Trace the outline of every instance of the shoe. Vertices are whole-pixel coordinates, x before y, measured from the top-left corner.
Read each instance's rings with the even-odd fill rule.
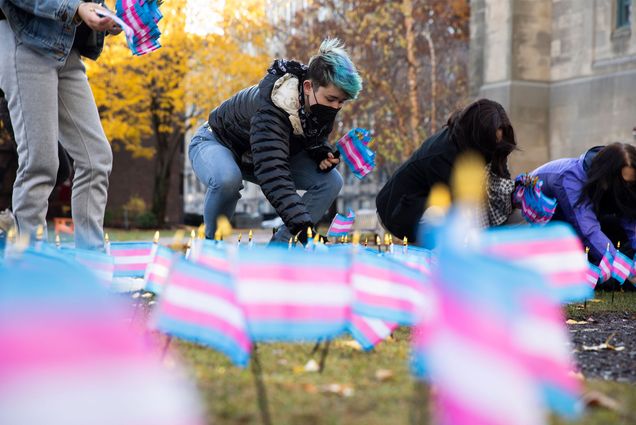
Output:
[[[0,213],[0,232],[8,233],[10,229],[17,227],[17,224],[14,216],[11,210],[6,209]]]

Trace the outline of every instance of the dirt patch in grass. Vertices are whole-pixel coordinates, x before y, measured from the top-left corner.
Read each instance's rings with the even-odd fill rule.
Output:
[[[572,320],[573,323],[568,325],[573,345],[574,353],[578,367],[586,378],[591,378],[636,383],[636,313],[630,312],[622,312],[608,311],[606,312],[590,312],[584,320]]]

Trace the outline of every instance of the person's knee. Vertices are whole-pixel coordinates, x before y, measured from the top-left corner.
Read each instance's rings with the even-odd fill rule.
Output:
[[[234,173],[228,172],[226,173],[220,173],[208,182],[208,186],[215,192],[220,192],[228,194],[232,194],[237,193],[242,189],[242,176],[238,173]]]
[[[19,175],[27,176],[27,178],[32,178],[37,176],[37,180],[45,180],[52,185],[55,183],[59,166],[59,161],[57,156],[52,156],[47,158],[30,158],[25,164],[20,166],[18,172]]]
[[[339,194],[344,184],[343,179],[341,175],[337,170],[334,169],[327,173],[327,177],[325,185],[327,190],[335,197]]]

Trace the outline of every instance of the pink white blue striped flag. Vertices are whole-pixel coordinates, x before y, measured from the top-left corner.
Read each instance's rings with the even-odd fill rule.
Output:
[[[355,220],[355,215],[353,210],[349,209],[347,216],[336,214],[328,230],[327,235],[330,236],[343,236],[348,234],[352,231]]]
[[[157,244],[154,250],[154,257],[151,263],[147,267],[144,278],[145,283],[144,290],[157,294],[161,294],[168,278],[172,266],[179,256],[176,252],[167,247]]]
[[[327,339],[334,337],[345,331],[347,322],[350,315],[351,293],[348,277],[348,257],[340,255],[333,255],[326,252],[308,252],[304,250],[290,250],[281,247],[267,248],[255,247],[250,250],[241,252],[237,260],[236,273],[238,300],[245,312],[249,333],[254,341],[289,341]]]
[[[413,369],[416,376],[429,377],[435,384],[440,397],[438,401],[439,423],[457,425],[480,424],[544,424],[546,419],[544,405],[548,405],[558,412],[569,416],[577,414],[578,382],[569,375],[573,365],[567,346],[568,338],[559,304],[548,296],[549,292],[545,279],[540,274],[492,257],[487,257],[471,251],[441,246],[439,252],[439,263],[434,270],[433,283],[435,298],[435,314],[423,322],[414,333],[413,342],[414,357]]]
[[[391,334],[398,326],[396,323],[388,322],[381,320],[358,315],[354,313],[351,316],[347,328],[352,337],[359,343],[363,350],[368,351],[372,349],[378,344],[388,338]]]
[[[229,273],[203,267],[180,258],[173,266],[155,314],[155,328],[167,334],[212,347],[228,356],[232,362],[239,366],[245,366],[249,360],[252,344],[246,328],[245,316],[237,301],[234,281]]]
[[[138,55],[143,55],[153,51],[161,47],[158,40],[161,34],[157,24],[162,17],[161,13],[158,6],[158,0],[116,0],[117,15],[129,28],[126,32],[128,45],[133,54]]]
[[[632,268],[633,267],[633,263],[631,259],[623,253],[617,250],[612,266],[611,276],[615,279],[622,285],[629,276]]]
[[[0,269],[2,278],[0,307],[0,423],[16,425],[35,424],[60,425],[81,424],[104,425],[200,425],[204,423],[194,386],[186,381],[180,367],[170,371],[160,364],[158,353],[124,320],[131,314],[97,282],[94,276],[75,262],[65,262],[53,257],[27,254],[27,267],[14,263]]]
[[[417,324],[430,307],[430,302],[426,277],[420,272],[390,257],[362,252],[352,258],[351,273],[351,284],[354,292],[353,311],[358,314],[404,325],[413,325]]]
[[[587,281],[591,288],[595,288],[598,282],[598,281],[601,271],[599,267],[593,264],[588,262],[588,271],[586,277],[587,277]]]
[[[361,179],[371,172],[375,166],[375,154],[368,146],[372,139],[368,130],[360,128],[357,128],[350,131],[336,143],[337,147],[345,162],[356,178]]]
[[[126,277],[143,278],[147,266],[152,260],[153,242],[110,242],[110,254],[113,258],[114,262],[114,277]]]
[[[543,181],[536,177],[530,176],[524,173],[516,177],[515,182],[517,185],[513,197],[521,207],[521,213],[525,220],[530,223],[541,224],[545,224],[551,220],[556,210],[557,200],[545,195],[542,190]]]
[[[614,259],[612,254],[608,246],[604,255],[599,263],[599,267],[601,271],[600,279],[599,283],[603,283],[610,279],[612,275],[612,266]]]
[[[221,242],[204,239],[196,239],[192,245],[188,259],[191,262],[210,268],[210,269],[225,272],[230,272],[231,265],[230,260],[229,253],[227,249],[227,245]]]
[[[109,288],[113,281],[114,272],[115,266],[113,257],[101,252],[91,250],[73,249],[72,251],[77,261],[86,267],[97,276],[99,280],[105,287]]]
[[[432,252],[429,250],[413,246],[408,248],[408,251],[396,250],[390,257],[407,265],[421,272],[426,276],[430,276],[433,258]]]
[[[499,228],[484,231],[481,238],[485,252],[510,260],[517,265],[537,271],[546,277],[549,284],[550,292],[559,302],[571,302],[587,299],[593,297],[593,291],[587,283],[587,275],[588,267],[583,252],[583,247],[578,237],[571,227],[564,223],[550,223],[542,227]]]

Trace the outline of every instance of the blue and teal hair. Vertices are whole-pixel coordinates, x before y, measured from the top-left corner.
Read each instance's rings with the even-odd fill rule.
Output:
[[[344,44],[337,38],[332,39],[325,39],[321,44],[318,55],[312,57],[309,62],[309,67],[307,77],[314,82],[324,87],[333,84],[340,89],[351,99],[356,99],[362,88],[362,80],[355,66],[352,62],[348,54],[344,49]]]

